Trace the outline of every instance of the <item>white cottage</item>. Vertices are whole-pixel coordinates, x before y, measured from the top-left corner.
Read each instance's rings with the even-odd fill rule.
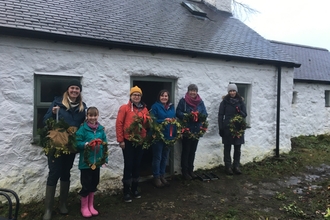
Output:
[[[293,129],[291,134],[293,137],[301,135],[318,135],[328,133],[330,132],[330,120],[329,122],[330,109],[330,54],[328,50],[321,48],[312,47],[308,46],[271,41],[277,47],[288,54],[300,63],[302,66],[294,71],[294,82],[292,102],[292,119]]]
[[[223,163],[221,139],[218,134],[217,115],[219,104],[229,82],[236,83],[247,104],[249,127],[246,131],[246,142],[242,149],[242,164],[272,154],[275,148],[279,151],[287,153],[290,149],[290,140],[293,129],[291,104],[293,87],[294,68],[301,66],[296,61],[277,49],[274,45],[232,16],[230,9],[231,0],[204,1],[160,0],[145,0],[133,1],[111,0],[50,1],[38,0],[8,0],[0,2],[0,85],[1,91],[0,108],[3,125],[0,131],[0,187],[11,188],[18,192],[23,202],[43,198],[48,170],[46,157],[41,148],[36,145],[37,131],[42,125],[41,119],[54,97],[63,93],[67,79],[74,77],[80,80],[83,86],[83,98],[88,106],[97,106],[100,111],[100,121],[105,127],[110,146],[110,156],[108,167],[101,170],[101,181],[99,189],[107,191],[121,187],[123,163],[122,153],[115,138],[115,122],[119,106],[128,102],[130,86],[138,85],[143,91],[143,100],[149,107],[155,100],[159,90],[165,88],[171,91],[171,99],[176,104],[185,93],[189,84],[194,83],[198,85],[200,95],[204,101],[209,115],[209,128],[204,137],[200,139],[195,162],[195,169],[213,168]],[[180,142],[172,152],[169,162],[169,173],[180,173]],[[72,171],[71,191],[80,188],[79,173],[76,161]],[[145,152],[142,173],[146,176],[150,174],[151,153]]]

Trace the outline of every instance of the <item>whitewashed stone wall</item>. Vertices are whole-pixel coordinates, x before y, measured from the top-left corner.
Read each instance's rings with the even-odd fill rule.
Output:
[[[294,84],[294,91],[297,92],[296,101],[292,104],[293,120],[293,124],[296,124],[293,128],[292,135],[294,137],[301,135],[317,135],[321,134],[330,133],[330,123],[329,125],[330,108],[325,106],[325,91],[330,89],[330,85],[311,83],[304,83],[298,82]]]
[[[218,134],[217,115],[219,104],[223,95],[227,93],[226,87],[230,81],[251,83],[252,91],[250,115],[251,115],[251,127],[246,132],[246,143],[242,148],[242,163],[260,159],[272,153],[275,146],[275,129],[277,70],[272,66],[214,60],[173,55],[153,54],[136,51],[119,50],[82,45],[75,45],[38,40],[8,37],[0,36],[0,86],[1,90],[0,103],[1,120],[3,125],[0,129],[0,186],[15,189],[21,197],[22,203],[33,199],[38,200],[44,198],[44,191],[48,172],[47,161],[40,147],[31,144],[32,138],[34,90],[34,74],[39,73],[82,76],[83,92],[83,98],[88,106],[97,106],[100,111],[100,121],[105,127],[110,146],[110,156],[108,168],[101,169],[101,181],[98,189],[109,191],[121,188],[121,183],[123,164],[122,153],[116,142],[115,133],[115,121],[119,106],[127,102],[131,76],[158,76],[178,79],[175,88],[175,104],[184,95],[190,83],[196,83],[199,88],[199,93],[206,105],[209,115],[209,129],[205,136],[200,139],[196,157],[195,169],[211,168],[223,163],[221,139]],[[282,97],[280,147],[282,153],[290,150],[290,141],[292,126],[292,119],[291,110],[293,69],[282,69]],[[77,191],[80,187],[77,157],[72,172],[72,179],[71,190]],[[180,174],[180,147],[175,148],[175,171]]]

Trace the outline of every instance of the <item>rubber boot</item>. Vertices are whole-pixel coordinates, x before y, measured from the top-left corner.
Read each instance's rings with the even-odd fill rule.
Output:
[[[47,184],[46,188],[45,205],[45,212],[43,218],[43,220],[50,220],[51,218],[54,203],[54,199],[56,188],[56,186],[48,186]]]
[[[97,210],[94,209],[94,192],[90,193],[89,192],[88,199],[88,207],[90,212],[93,216],[97,216],[99,214]]]
[[[81,213],[83,217],[87,218],[92,217],[92,215],[88,207],[88,204],[89,196],[85,196],[87,197],[81,197]]]
[[[59,206],[60,214],[62,214],[64,215],[68,213],[67,204],[67,200],[69,192],[70,185],[70,181],[61,181],[60,184],[60,193]]]

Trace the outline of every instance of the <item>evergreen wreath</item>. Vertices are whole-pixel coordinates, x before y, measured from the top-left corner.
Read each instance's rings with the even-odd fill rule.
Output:
[[[97,169],[96,168],[101,166],[106,163],[106,160],[108,156],[108,143],[106,142],[104,142],[100,139],[96,139],[85,145],[84,150],[84,162],[93,170]],[[93,163],[89,160],[91,151],[94,151],[96,147],[100,147],[101,144],[103,147],[103,153],[101,158],[97,158],[97,161]]]
[[[239,138],[243,135],[245,130],[246,130],[247,124],[245,120],[240,114],[236,114],[235,116],[230,119],[229,124],[229,129],[234,138],[235,137]]]
[[[39,146],[43,147],[43,149],[45,153],[45,155],[49,156],[53,156],[56,158],[60,157],[63,154],[77,153],[76,146],[76,136],[75,132],[77,131],[77,127],[71,126],[62,119],[61,119],[57,122],[52,118],[50,118],[46,120],[45,124],[46,124],[43,128],[39,129],[37,133],[40,137],[38,144]],[[67,133],[63,135],[68,135],[68,139],[67,143],[63,144],[57,142],[51,139],[49,136],[51,131],[56,132],[63,133]]]
[[[190,139],[195,139],[197,140],[205,134],[207,130],[208,126],[207,116],[203,114],[199,114],[198,110],[197,112],[185,113],[181,124],[182,128],[181,132],[183,136],[187,137]],[[194,133],[190,131],[189,127],[187,127],[190,122],[201,123],[200,129],[199,132]]]
[[[142,129],[151,128],[153,127],[153,121],[152,117],[148,114],[141,117],[137,115],[134,116],[133,121],[130,126],[126,129],[126,131],[129,135],[129,141],[133,142],[133,146],[138,146],[142,145],[143,150],[144,149],[148,149],[151,146],[153,142],[153,138],[147,135],[144,137],[141,136]]]
[[[173,119],[163,121],[163,122],[156,127],[155,132],[154,139],[156,140],[160,140],[164,142],[166,146],[174,146],[177,140],[181,138],[181,125],[175,118],[171,118]],[[172,130],[175,125],[176,129],[176,133],[173,139],[170,140],[165,138],[163,131],[164,131],[166,126],[167,126],[170,125],[170,136],[172,136]]]

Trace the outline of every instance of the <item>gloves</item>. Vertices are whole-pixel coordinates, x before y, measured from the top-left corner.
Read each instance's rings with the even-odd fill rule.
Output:
[[[236,108],[237,113],[240,113],[240,109],[237,105]]]
[[[221,129],[219,132],[219,134],[222,138],[224,135],[224,130]]]

